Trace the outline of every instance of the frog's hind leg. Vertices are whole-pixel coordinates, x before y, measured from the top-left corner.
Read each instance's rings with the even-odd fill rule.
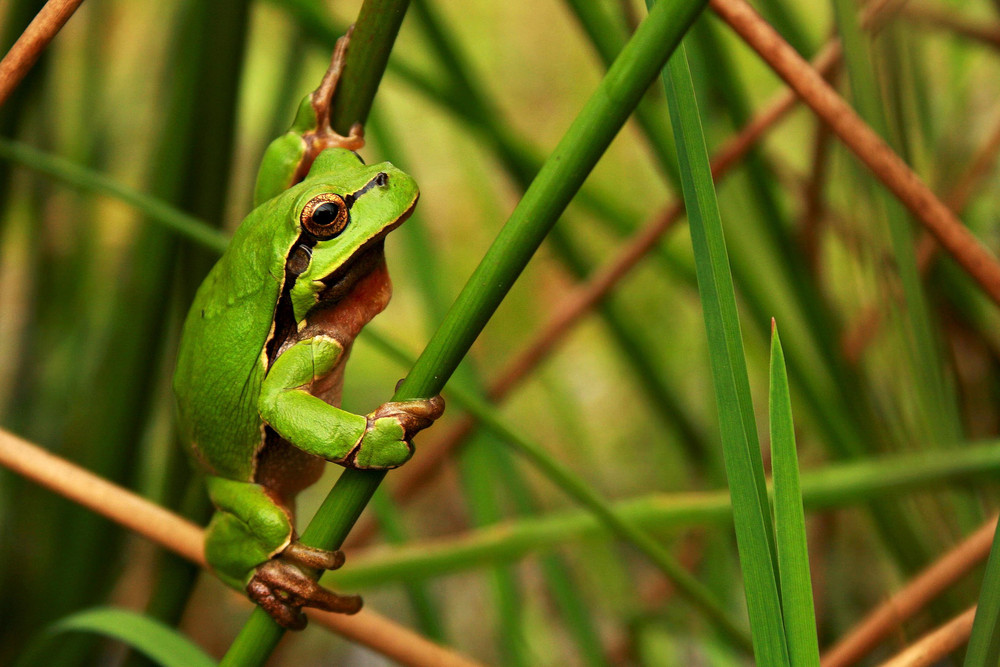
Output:
[[[205,551],[206,559],[221,579],[234,588],[241,589],[245,586],[257,567],[281,552],[292,542],[293,528],[290,513],[277,504],[259,484],[209,476],[207,483],[209,494],[217,510],[206,531]]]
[[[307,570],[338,569],[344,562],[343,553],[307,546],[296,541],[290,513],[273,500],[261,485],[210,476],[208,480],[209,493],[218,510],[208,527],[205,545],[206,559],[223,581],[237,589],[245,589],[251,599],[258,604],[281,625],[289,629],[300,629],[306,626],[306,619],[300,608],[307,606],[343,613],[357,613],[362,604],[360,596],[340,596],[320,586],[308,575]]]

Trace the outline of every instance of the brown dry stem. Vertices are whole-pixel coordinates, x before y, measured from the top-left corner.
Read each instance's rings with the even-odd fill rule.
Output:
[[[792,47],[743,0],[709,0],[713,10],[769,64],[831,128],[843,142],[935,237],[942,245],[996,303],[1000,305],[1000,263],[935,195],[913,170],[890,148]]]
[[[996,528],[997,518],[995,515],[961,543],[949,551],[910,581],[907,585],[869,614],[823,655],[821,667],[846,667],[857,662],[927,604],[988,557]]]
[[[166,510],[131,492],[107,481],[0,428],[0,464],[25,477],[143,536],[204,568],[203,530],[191,522]],[[456,652],[436,644],[414,632],[370,610],[364,610],[353,616],[309,610],[309,615],[314,621],[351,640],[364,645],[401,664],[424,667],[475,667],[479,664]]]
[[[881,667],[930,667],[938,663],[941,659],[967,643],[971,634],[976,608],[973,606],[943,625],[925,635],[916,642],[889,660],[883,663]]]
[[[81,4],[84,0],[49,0],[39,12],[0,62],[0,105],[2,105],[28,72],[44,49]]]

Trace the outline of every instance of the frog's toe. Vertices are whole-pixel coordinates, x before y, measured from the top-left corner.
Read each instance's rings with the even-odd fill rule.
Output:
[[[280,625],[289,630],[300,630],[305,628],[307,624],[307,618],[301,610],[301,606],[294,603],[285,596],[280,595],[280,591],[272,588],[267,582],[255,575],[247,585],[246,590],[250,599],[262,608]]]
[[[349,614],[357,613],[362,608],[362,599],[356,595],[342,596],[325,589],[310,578],[296,565],[280,558],[275,558],[259,566],[248,584],[246,589],[251,599],[258,604],[278,623],[287,629],[300,630],[306,626],[306,618],[302,611],[302,607],[313,607],[333,612]]]
[[[306,545],[294,540],[281,552],[281,557],[296,564],[316,569],[331,570],[339,569],[344,564],[345,560],[343,552],[326,550]]]

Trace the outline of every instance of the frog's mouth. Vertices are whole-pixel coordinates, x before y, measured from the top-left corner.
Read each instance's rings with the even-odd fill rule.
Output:
[[[384,250],[385,234],[392,229],[387,229],[384,233],[361,248],[346,262],[339,267],[332,273],[321,279],[325,287],[317,294],[317,307],[323,308],[335,305],[343,300],[353,289],[361,279],[369,275],[385,263]]]
[[[370,274],[384,264],[384,244],[386,236],[409,218],[416,206],[416,198],[408,208],[393,224],[386,227],[366,242],[346,261],[331,273],[320,279],[325,287],[317,294],[317,306],[324,307],[337,304],[347,296],[362,278]]]

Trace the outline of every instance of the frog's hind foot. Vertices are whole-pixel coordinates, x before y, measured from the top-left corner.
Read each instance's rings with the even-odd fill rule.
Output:
[[[330,124],[330,117],[334,95],[346,62],[346,56],[354,26],[350,25],[345,34],[337,40],[330,65],[319,86],[311,95],[311,102],[317,121],[314,137],[319,142],[316,155],[327,147],[340,147],[355,151],[362,149],[365,145],[363,126],[360,122],[353,124],[347,136],[343,136],[334,131]]]
[[[297,605],[287,594],[283,595],[284,591],[273,589],[259,573],[251,579],[246,588],[249,598],[267,612],[277,624],[289,630],[300,630],[305,628],[307,624],[307,618],[301,610],[301,605]]]
[[[324,588],[310,578],[296,565],[281,558],[275,558],[259,566],[246,588],[249,598],[259,605],[282,627],[292,630],[300,630],[306,627],[307,619],[301,608],[313,607],[336,613],[355,614],[362,608],[362,598],[356,595],[341,596]],[[342,565],[343,557],[339,552],[324,552],[328,554],[340,554],[339,559]]]

